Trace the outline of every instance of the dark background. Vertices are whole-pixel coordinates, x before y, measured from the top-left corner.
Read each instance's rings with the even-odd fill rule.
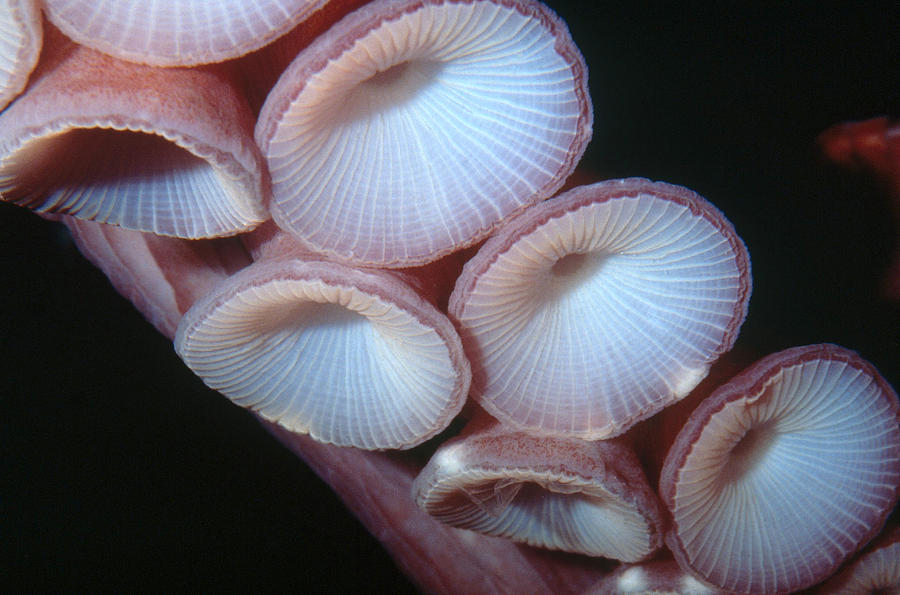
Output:
[[[182,366],[167,340],[157,334],[76,251],[63,231],[16,207],[0,204],[0,550],[0,590],[102,590],[202,589],[206,590],[413,591],[382,549],[302,463],[284,450],[247,414],[207,389]],[[606,177],[642,176],[688,186],[710,199],[728,215],[748,245],[753,261],[754,293],[739,343],[763,354],[793,345],[831,341],[860,351],[895,385],[900,384],[900,308],[879,298],[877,284],[899,232],[876,185],[820,162],[812,142],[818,133],[835,122],[900,113],[896,22],[875,8],[823,11],[816,2],[777,7],[658,3],[642,7],[630,3],[550,2],[569,25],[588,62],[595,113],[594,137],[584,163]]]

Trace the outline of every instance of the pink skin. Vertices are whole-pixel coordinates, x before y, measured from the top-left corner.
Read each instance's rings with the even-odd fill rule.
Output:
[[[467,251],[459,251],[425,265],[397,270],[389,269],[380,269],[383,273],[412,287],[418,296],[445,313],[453,285],[453,280],[457,278],[466,260],[472,255]],[[326,259],[322,255],[309,251],[291,235],[282,231],[270,220],[250,234],[241,235],[240,239],[254,261],[284,258],[296,258],[321,261]]]
[[[890,121],[886,116],[858,122],[847,122],[835,125],[824,132],[817,139],[824,156],[838,165],[851,171],[862,172],[875,177],[884,188],[894,221],[895,232],[900,233],[900,123]],[[896,302],[900,302],[900,242],[895,241],[893,259],[884,276],[882,288],[884,296]]]
[[[609,566],[600,561],[578,556],[572,556],[516,545],[513,541],[485,536],[452,528],[438,522],[416,507],[410,496],[412,481],[418,469],[395,455],[322,445],[306,437],[288,433],[269,425],[268,429],[317,472],[332,488],[369,531],[379,539],[405,574],[424,592],[433,593],[579,593],[601,577]]]
[[[365,4],[369,0],[331,0],[321,8],[308,17],[302,24],[271,43],[257,51],[239,58],[231,63],[235,73],[242,81],[247,100],[257,116],[269,92],[277,81],[280,75],[299,52],[349,12]]]
[[[263,425],[323,478],[372,534],[379,538],[404,573],[424,592],[454,592],[462,586],[470,593],[529,592],[579,593],[597,582],[611,568],[607,563],[519,546],[508,540],[486,537],[446,527],[416,508],[409,493],[419,465],[400,454],[376,453],[324,445],[262,421]],[[66,220],[81,250],[109,276],[114,286],[123,291],[161,332],[171,338],[174,324],[193,301],[230,274],[249,263],[248,254],[232,240],[195,243],[102,226],[94,223]]]
[[[398,455],[324,445],[304,436],[288,432],[273,424],[261,421],[264,426],[319,474],[343,500],[373,535],[379,538],[403,570],[419,587],[428,592],[451,592],[461,588],[468,593],[522,593],[534,590],[559,593],[578,593],[602,576],[602,567],[587,558],[559,556],[531,548],[520,547],[507,540],[481,536],[442,525],[417,508],[409,494],[417,468]],[[234,245],[206,243],[201,250],[186,247],[183,240],[163,238],[126,230],[106,228],[97,223],[67,221],[81,250],[109,276],[114,286],[128,288],[136,306],[170,339],[174,336],[170,321],[177,320],[195,298],[248,262],[246,253],[234,249]]]
[[[236,79],[226,67],[216,65],[194,68],[159,68],[123,62],[71,42],[46,22],[41,58],[21,96],[0,114],[0,157],[14,165],[4,172],[0,185],[5,199],[42,212],[60,213],[178,237],[224,237],[251,230],[268,218],[264,205],[268,197],[268,180],[261,154],[252,137],[253,116]],[[50,165],[61,153],[93,158],[102,176],[111,174],[102,168],[117,163],[99,144],[112,138],[118,143],[116,150],[131,160],[132,143],[154,140],[165,146],[178,146],[177,159],[186,158],[192,168],[209,166],[229,181],[219,188],[226,209],[219,210],[215,223],[210,223],[208,210],[201,210],[207,216],[197,221],[188,214],[199,211],[154,197],[141,197],[142,201],[155,200],[161,207],[151,215],[134,209],[118,209],[107,200],[99,207],[96,195],[112,195],[104,192],[90,193],[91,201],[69,195],[64,199],[47,197],[62,188],[95,187],[90,178],[91,167],[53,169]],[[32,139],[51,139],[63,131],[76,140],[47,154],[28,154]],[[84,136],[72,136],[89,131],[106,135],[90,137],[82,143]],[[139,173],[150,179],[157,177],[151,162],[150,169]],[[135,157],[131,167],[141,167],[143,162]],[[166,154],[167,167],[175,158]]]
[[[79,249],[86,258],[106,273],[116,290],[130,301],[160,333],[171,339],[182,316],[197,299],[207,294],[214,285],[249,264],[251,259],[238,239],[231,238],[202,243],[196,243],[142,233],[67,217],[58,217],[69,229]]]
[[[580,488],[590,485],[601,487],[612,497],[627,504],[646,523],[645,550],[618,549],[633,562],[651,558],[662,545],[663,518],[660,505],[631,446],[624,440],[593,441],[530,435],[505,426],[482,411],[476,411],[460,434],[441,444],[428,463],[418,474],[413,486],[413,495],[423,508],[443,517],[446,523],[461,527],[481,526],[477,532],[508,536],[515,541],[557,550],[591,552],[585,555],[601,556],[617,550],[616,537],[591,542],[589,550],[576,550],[562,545],[551,537],[548,542],[541,541],[557,533],[530,532],[530,524],[516,523],[517,531],[511,531],[507,519],[496,522],[487,515],[475,513],[485,508],[472,493],[465,497],[466,487],[475,487],[465,476],[474,473],[493,477],[494,490],[502,490],[503,477],[515,481],[518,488],[528,483],[541,484],[541,494],[558,493],[577,495],[579,490],[570,490],[550,478],[571,477]],[[503,496],[491,501],[493,505],[514,507],[518,492],[513,492],[508,502]],[[555,527],[564,533],[565,520],[554,519]],[[636,541],[642,538],[635,532],[624,531]],[[460,515],[464,509],[466,521],[461,523]],[[586,546],[585,541],[577,540],[579,548]]]
[[[847,277],[841,274],[849,268],[845,261],[829,264],[829,271],[838,275],[838,284],[830,277],[821,279],[812,289],[803,283],[803,269],[815,262],[807,256],[814,251],[818,254],[823,245],[834,252],[849,254],[840,234],[822,233],[822,243],[797,255],[795,249],[804,239],[783,244],[775,240],[787,229],[817,229],[817,221],[795,206],[782,216],[772,217],[773,212],[796,199],[819,191],[815,183],[790,177],[793,169],[778,169],[773,176],[765,168],[772,163],[783,165],[784,150],[770,134],[776,130],[787,137],[787,131],[806,130],[820,130],[835,120],[836,109],[847,119],[860,113],[855,93],[883,94],[890,88],[877,77],[868,78],[865,85],[857,84],[856,74],[870,67],[884,74],[885,51],[867,52],[882,35],[867,32],[864,38],[855,39],[848,23],[857,22],[857,16],[869,23],[889,23],[880,13],[874,17],[858,7],[852,9],[852,15],[823,16],[814,36],[799,38],[794,35],[786,36],[792,50],[816,48],[821,38],[828,47],[836,46],[835,39],[847,43],[840,48],[841,68],[827,71],[838,74],[828,81],[828,94],[815,93],[815,100],[810,101],[811,80],[805,62],[797,62],[795,54],[788,54],[788,61],[775,63],[756,52],[747,52],[744,42],[736,43],[730,29],[711,27],[700,36],[692,25],[695,20],[679,13],[672,18],[663,11],[632,10],[626,5],[610,9],[614,14],[590,12],[585,19],[580,5],[565,14],[592,67],[592,84],[597,82],[598,112],[604,115],[595,143],[594,163],[617,175],[643,175],[665,177],[675,182],[690,185],[705,193],[735,221],[754,253],[763,256],[756,270],[761,273],[748,324],[744,327],[742,340],[748,349],[776,350],[789,344],[832,339],[860,349],[896,381],[896,343],[879,342],[891,324],[893,311],[872,306],[866,286],[855,283],[839,283]],[[5,361],[20,362],[21,348],[29,359],[53,353],[70,328],[60,323],[62,314],[30,311],[28,291],[45,272],[43,264],[32,255],[39,253],[71,262],[65,250],[49,248],[57,234],[45,226],[21,225],[34,232],[39,239],[13,246],[6,253],[10,256],[12,275],[18,274],[17,262],[31,273],[8,285],[7,296],[15,295],[15,319],[40,329],[41,321],[48,321],[56,329],[46,333],[46,342],[26,345],[7,344]],[[543,580],[535,582],[534,587],[562,584],[562,577],[585,576],[585,581],[568,581],[572,585],[587,583],[587,576],[611,567],[602,563],[588,571],[584,560],[516,547],[511,550],[510,559],[529,560],[511,568],[533,568],[526,576],[544,576]],[[309,461],[337,487],[339,480],[345,482],[339,490],[358,515],[381,517],[381,524],[365,522],[378,537],[387,540],[395,538],[394,532],[384,526],[385,513],[368,509],[376,500],[343,495],[358,488],[352,475],[362,464],[333,468],[324,459],[317,462],[310,452],[319,449],[339,450],[311,444],[306,452]],[[220,482],[193,470],[181,470],[181,459],[169,452],[153,453],[180,483],[191,481],[190,491],[203,491],[203,481]],[[733,21],[726,19],[726,23],[737,26],[754,44],[765,38],[766,45],[783,31],[772,32],[772,22],[766,21],[762,37],[759,19],[739,12]],[[127,341],[141,341],[155,345],[162,358],[170,357],[171,367],[157,372],[169,381],[178,382],[180,366],[165,341],[148,331],[146,335],[127,336]],[[215,411],[233,411],[223,399],[206,391],[185,389],[176,398],[192,411],[199,402],[222,402]],[[297,548],[313,548],[330,551],[329,557],[342,557],[349,546],[325,542],[328,536],[316,532],[310,539],[298,538]],[[833,313],[815,295],[831,295],[836,289],[852,303],[862,299],[862,310],[838,309]],[[411,465],[404,456],[347,452],[358,461],[387,461],[388,469],[402,469]],[[29,374],[16,369],[7,377],[16,383],[14,393],[26,402],[34,394],[36,383],[29,380]],[[220,430],[219,419],[195,420],[182,430],[197,440]],[[68,358],[50,357],[44,367],[64,371],[75,362],[83,361],[91,346],[79,338],[80,352]],[[64,424],[55,418],[30,424],[30,417],[18,423],[20,432],[40,433],[44,426],[52,428]],[[20,225],[24,218],[12,207],[1,205],[8,229]],[[296,563],[291,565],[290,576],[305,575],[312,563],[298,554]],[[77,392],[62,386],[52,397],[59,397],[60,406],[77,399]],[[769,263],[776,257],[787,258],[791,272],[780,275]],[[115,484],[117,478],[108,476],[101,463],[93,462],[98,482]],[[307,501],[311,489],[285,481],[283,485],[298,492],[297,501]],[[53,461],[35,458],[30,450],[20,458],[29,465],[53,466]],[[101,378],[90,378],[84,383],[96,391],[111,390]],[[90,435],[103,435],[105,427],[82,420]],[[739,119],[735,120],[728,104],[735,97],[741,98]],[[666,24],[659,27],[661,42],[655,43],[647,34],[659,21]],[[135,406],[146,416],[156,415],[153,402]],[[109,322],[98,322],[95,330],[112,335],[115,331]],[[767,303],[791,313],[782,319],[765,308]],[[771,84],[765,93],[748,92],[764,80]],[[711,62],[681,60],[687,54],[692,57],[716,56]],[[130,438],[121,438],[116,447],[129,453]],[[829,209],[829,204],[821,205],[818,195],[811,215],[818,216],[820,208]],[[825,117],[816,107],[821,99],[832,111]],[[141,398],[142,394],[137,387],[126,395],[133,401]],[[720,57],[723,47],[726,51],[733,46],[740,47],[740,51]],[[713,165],[698,160],[709,155],[719,158]],[[78,499],[77,491],[62,496],[67,502]],[[808,136],[799,139],[804,151],[808,148]],[[377,501],[385,504],[395,504],[388,495]],[[694,15],[702,25],[710,14]],[[801,63],[805,66],[794,76],[791,69]],[[45,290],[63,293],[67,288],[60,286]],[[854,328],[841,324],[852,316]],[[96,409],[86,408],[88,416],[97,416]],[[729,82],[734,80],[740,87],[739,95]],[[478,547],[494,540],[474,540]],[[90,276],[85,268],[77,268],[79,275]],[[731,58],[735,60],[733,71],[725,62]],[[746,180],[751,178],[760,182],[747,187]],[[677,74],[669,68],[671,62],[677,62]],[[32,518],[25,521],[30,527],[39,524]],[[789,84],[784,79],[784,72],[792,72]],[[292,460],[288,469],[303,467]],[[32,515],[49,516],[39,508]],[[76,311],[90,306],[65,306]],[[618,52],[611,60],[608,53],[611,48]],[[597,36],[599,27],[610,35]],[[103,580],[115,581],[117,577],[106,575]],[[118,303],[107,295],[103,302]],[[101,341],[96,334],[84,339]],[[218,535],[206,539],[221,543]],[[167,310],[171,319],[178,308]],[[237,437],[238,448],[244,448],[242,439]],[[189,374],[181,369],[181,382]],[[180,567],[177,560],[169,560],[172,566]],[[760,192],[760,188],[776,190],[770,193]],[[23,568],[22,560],[16,560],[17,568]],[[809,307],[808,297],[813,297],[813,308]],[[823,62],[831,60],[826,50]],[[682,81],[694,87],[677,86]],[[106,282],[101,282],[98,290],[102,292]],[[139,454],[131,454],[140,465]],[[64,460],[67,452],[56,453]],[[86,565],[88,573],[97,571]],[[801,52],[800,57],[806,59],[810,56]],[[625,59],[633,53],[637,59]],[[6,234],[17,239],[22,235]],[[126,484],[121,490],[133,489]],[[685,105],[685,97],[693,99]],[[398,557],[397,562],[408,568]],[[365,489],[377,489],[368,484]],[[62,486],[59,493],[67,494]],[[94,568],[103,566],[97,561]],[[20,584],[33,584],[32,580]]]

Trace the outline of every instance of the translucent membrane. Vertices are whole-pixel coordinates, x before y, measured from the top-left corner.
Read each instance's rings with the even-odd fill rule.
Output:
[[[124,60],[159,66],[186,66],[222,61],[240,56],[264,46],[291,29],[325,4],[326,0],[164,0],[44,0],[45,10],[49,19],[67,35],[81,44]]]
[[[457,2],[374,1],[345,17],[295,58],[268,97],[257,124],[256,137],[269,164],[273,185],[273,216],[280,227],[293,233],[310,249],[353,263],[397,267],[425,263],[483,238],[502,218],[558,190],[580,157],[590,136],[592,112],[587,92],[585,66],[563,23],[543,5],[529,0]]]
[[[713,393],[693,413],[668,453],[660,479],[660,492],[673,520],[666,542],[681,565],[707,581],[728,590],[745,593],[777,593],[794,591],[821,581],[877,533],[897,499],[900,482],[900,428],[897,395],[872,366],[855,353],[833,345],[815,345],[790,349],[764,358]]]
[[[0,0],[0,111],[24,89],[30,73],[38,61],[42,40],[42,30],[40,9],[36,0]]]
[[[0,116],[0,189],[3,199],[43,212],[61,213],[136,230],[188,238],[226,236],[250,230],[269,216],[263,205],[268,193],[261,156],[252,139],[252,115],[235,86],[223,72],[211,69],[162,69],[122,62],[67,42],[57,31],[50,31],[41,66],[25,93]]]
[[[189,367],[209,385],[237,403],[294,432],[307,433],[318,441],[370,449],[411,447],[442,430],[460,410],[468,390],[470,375],[457,335],[447,319],[405,285],[385,273],[357,271],[332,263],[279,260],[256,263],[235,275],[190,309],[180,324],[175,339],[176,350]]]
[[[450,299],[449,312],[456,321],[473,369],[473,395],[494,417],[531,432],[596,439],[617,435],[691,391],[707,374],[710,364],[732,345],[745,315],[750,292],[749,257],[729,222],[707,201],[685,188],[630,178],[580,187],[533,207],[506,223],[464,268]]]
[[[635,562],[650,556],[661,544],[661,519],[658,503],[647,482],[632,451],[617,442],[590,443],[575,440],[535,437],[495,428],[487,432],[478,432],[442,445],[414,482],[413,493],[419,506],[434,517],[450,525],[541,547]]]

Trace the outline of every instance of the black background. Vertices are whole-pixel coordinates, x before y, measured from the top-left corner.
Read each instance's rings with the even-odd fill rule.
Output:
[[[149,590],[153,589],[361,591],[414,591],[381,548],[303,464],[280,447],[252,417],[202,386],[181,364],[167,340],[157,334],[76,251],[63,231],[18,208],[0,203],[0,549],[0,590]],[[605,177],[643,176],[688,186],[710,199],[728,215],[748,245],[753,261],[754,293],[740,343],[763,354],[793,345],[830,341],[855,349],[871,360],[896,387],[900,382],[900,308],[879,298],[877,284],[899,232],[876,185],[820,162],[812,141],[833,122],[900,113],[896,22],[875,8],[823,11],[814,3],[769,6],[723,3],[637,6],[624,3],[552,2],[586,56],[595,111],[594,137],[584,162]]]

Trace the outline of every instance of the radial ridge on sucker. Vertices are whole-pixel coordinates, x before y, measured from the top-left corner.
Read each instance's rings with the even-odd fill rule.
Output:
[[[895,392],[870,364],[854,352],[830,343],[793,348],[767,356],[716,390],[693,412],[668,452],[660,477],[660,494],[673,519],[665,541],[681,565],[698,577],[725,590],[742,593],[788,593],[810,586],[829,576],[859,548],[877,534],[896,503],[900,489],[900,410]]]
[[[189,66],[223,61],[241,56],[267,45],[327,4],[327,0],[199,0],[43,0],[48,19],[75,41],[123,60],[157,66]]]
[[[0,111],[25,88],[30,73],[38,61],[43,39],[43,34],[40,7],[36,0],[1,0],[0,5]]]
[[[751,285],[748,255],[745,246],[721,213],[700,196],[682,187],[629,178],[578,187],[531,208],[504,224],[466,265],[450,297],[449,312],[458,327],[473,368],[473,396],[490,414],[520,429],[536,433],[598,439],[615,436],[689,393],[706,375],[712,362],[732,346],[746,314]]]
[[[204,382],[236,403],[292,431],[304,433],[321,442],[370,449],[409,448],[440,432],[463,407],[471,376],[459,339],[448,319],[401,281],[384,271],[360,271],[335,263],[286,258],[258,261],[228,279],[192,306],[180,323],[175,338],[176,352]]]
[[[269,189],[263,159],[253,139],[253,117],[236,83],[224,70],[215,68],[161,68],[125,62],[71,42],[53,27],[47,26],[41,59],[24,93],[0,115],[0,191],[2,199],[40,212],[57,213],[157,234],[193,239],[234,235],[254,228],[269,217],[265,206]]]
[[[352,264],[393,267],[421,265],[484,238],[500,220],[557,191],[580,158],[591,134],[592,112],[586,84],[586,67],[563,22],[542,4],[528,0],[459,2],[450,0],[424,2],[376,0],[347,15],[297,56],[269,94],[257,124],[256,138],[268,162],[273,184],[272,214],[276,222],[309,249]]]
[[[628,445],[616,440],[591,442],[574,439],[527,435],[481,416],[469,423],[462,435],[441,445],[413,483],[413,495],[419,507],[445,524],[540,547],[634,562],[648,558],[662,545],[663,521],[657,496],[651,489],[634,453]]]

